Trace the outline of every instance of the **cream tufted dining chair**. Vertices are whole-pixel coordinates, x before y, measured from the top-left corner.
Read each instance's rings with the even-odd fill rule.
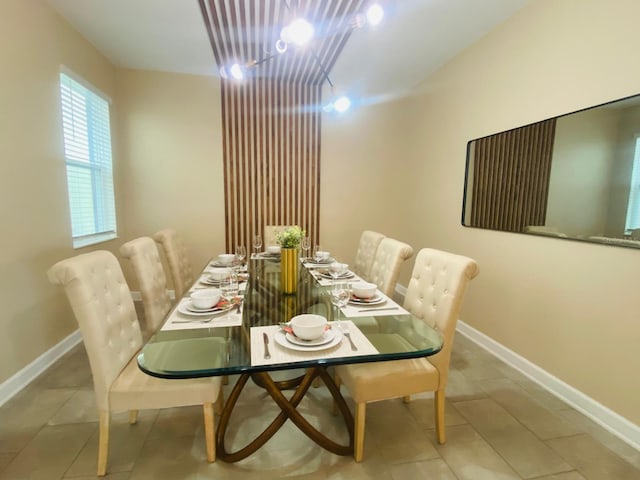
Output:
[[[379,244],[386,237],[383,234],[373,231],[366,230],[361,234],[352,271],[365,280],[370,282],[371,269]]]
[[[137,410],[176,407],[203,404],[204,420],[207,461],[215,462],[214,419],[213,403],[221,404],[220,378],[169,380],[152,377],[142,372],[137,365],[137,356],[142,345],[142,336],[130,292],[117,259],[112,253],[105,251],[95,251],[58,262],[48,270],[48,277],[51,283],[63,286],[80,328],[90,363],[99,417],[98,476],[104,476],[107,470],[110,419],[111,413],[130,411],[129,421],[136,424]]]
[[[444,347],[436,354],[428,357],[384,362],[343,365],[336,367],[336,381],[347,388],[356,404],[355,421],[355,460],[359,462],[363,459],[366,403],[401,397],[407,399],[411,394],[434,391],[437,441],[442,444],[446,441],[444,420],[445,396],[453,337],[468,282],[478,274],[477,263],[470,258],[442,251],[424,248],[418,253],[405,298],[404,307],[413,315],[441,333]]]
[[[142,327],[144,338],[148,339],[159,327],[172,305],[167,287],[165,274],[156,244],[150,237],[141,237],[123,244],[120,248],[121,255],[130,260],[132,266],[138,282],[143,304],[145,321]]]
[[[153,235],[153,239],[160,245],[164,252],[168,264],[175,293],[175,298],[181,298],[194,282],[195,278],[189,257],[189,253],[185,243],[179,234],[173,229],[164,229],[157,232]]]
[[[372,263],[369,279],[370,282],[377,284],[379,290],[389,297],[393,296],[402,263],[413,255],[413,248],[407,244],[388,237],[381,240]]]

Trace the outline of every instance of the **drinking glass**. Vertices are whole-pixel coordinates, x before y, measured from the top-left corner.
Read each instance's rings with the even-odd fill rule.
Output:
[[[308,259],[311,246],[311,241],[310,237],[306,236],[302,238],[301,247],[303,251],[303,257],[304,259]]]
[[[237,245],[235,250],[235,254],[237,262],[240,266],[242,266],[246,257],[246,249],[244,245]]]
[[[335,283],[332,287],[330,291],[331,299],[333,305],[337,308],[337,312],[334,321],[338,320],[340,316],[340,309],[347,305],[351,295],[350,285],[346,283]]]
[[[231,273],[228,278],[223,281],[220,286],[221,294],[222,296],[227,302],[232,303],[234,302],[239,293],[239,287],[237,278],[235,274]]]
[[[260,234],[258,234],[254,236],[253,243],[254,249],[256,254],[260,253],[261,248],[263,243],[262,242],[262,238]]]
[[[322,251],[322,249],[320,245],[315,245],[313,253],[313,257],[316,263],[320,263],[322,261],[322,257],[318,253]]]

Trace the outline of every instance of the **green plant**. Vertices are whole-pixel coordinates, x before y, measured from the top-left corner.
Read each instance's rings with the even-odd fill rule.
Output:
[[[293,226],[287,228],[280,232],[276,233],[276,240],[279,245],[283,248],[299,248],[302,239],[305,235],[305,231],[298,226]]]

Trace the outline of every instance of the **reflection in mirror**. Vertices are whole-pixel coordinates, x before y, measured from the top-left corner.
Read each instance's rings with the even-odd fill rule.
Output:
[[[638,95],[471,141],[467,145],[467,163],[462,220],[465,226],[532,234],[640,248],[640,95]]]

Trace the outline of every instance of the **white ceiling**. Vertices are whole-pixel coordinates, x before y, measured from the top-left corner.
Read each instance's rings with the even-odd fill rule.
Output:
[[[355,30],[330,74],[331,79],[338,89],[360,95],[394,95],[417,85],[431,73],[513,14],[530,0],[396,0],[383,23],[374,30]],[[217,68],[197,0],[46,0],[78,31],[109,59],[116,66],[128,68],[208,75],[218,75]]]

